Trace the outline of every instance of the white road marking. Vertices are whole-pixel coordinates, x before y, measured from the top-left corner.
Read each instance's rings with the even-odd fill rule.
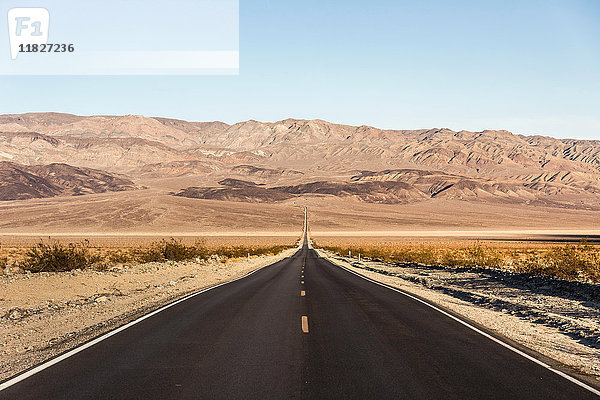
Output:
[[[8,380],[0,385],[0,391],[1,391],[42,371],[104,340],[132,326],[173,306],[198,295],[219,287],[245,278],[267,267],[274,265],[283,260],[280,260],[254,270],[243,276],[230,281],[221,283],[186,296],[162,307],[122,326],[110,331],[99,337],[71,350],[36,367],[13,378]]]
[[[309,333],[308,322],[308,317],[306,316],[302,316],[301,320],[302,324],[302,332],[305,333]]]
[[[476,332],[531,361],[547,369],[581,387],[599,396],[600,396],[600,391],[559,370],[553,368],[549,365],[522,351],[504,342],[451,314],[419,298],[401,290],[376,281],[370,278],[366,277],[343,266],[339,265],[327,260],[333,265],[343,269],[359,277],[383,287],[398,292],[431,308],[454,320]]]

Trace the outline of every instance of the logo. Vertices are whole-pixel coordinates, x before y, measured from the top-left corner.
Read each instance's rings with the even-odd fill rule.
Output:
[[[43,8],[13,8],[8,11],[8,22],[10,42],[11,57],[14,61],[20,52],[24,50],[24,46],[41,45],[46,44],[48,40],[49,22],[49,13],[47,9]]]
[[[139,11],[139,1],[108,0],[96,1],[68,0],[54,1],[0,1],[5,6],[0,8],[0,76],[29,75],[53,76],[58,75],[234,75],[239,73],[239,0],[170,0],[166,9],[164,0],[144,0],[144,18],[134,18]],[[73,16],[98,16],[85,19],[86,29],[82,31],[80,21],[73,21]],[[173,21],[178,21],[177,29],[173,28]],[[9,37],[3,36],[8,28]]]

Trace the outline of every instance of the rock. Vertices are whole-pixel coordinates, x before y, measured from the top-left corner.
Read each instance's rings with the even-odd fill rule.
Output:
[[[96,297],[95,302],[100,303],[100,302],[104,302],[108,301],[108,298],[105,296],[101,296],[97,298]]]

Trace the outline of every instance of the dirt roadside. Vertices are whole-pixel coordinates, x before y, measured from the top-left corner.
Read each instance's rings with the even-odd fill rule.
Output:
[[[598,285],[584,284],[553,279],[529,277],[486,269],[462,270],[413,264],[398,265],[338,256],[328,251],[318,250],[321,255],[336,264],[369,278],[418,296],[479,324],[500,335],[561,363],[578,373],[588,376],[591,381],[600,384],[600,291]]]
[[[184,296],[202,289],[235,279],[261,267],[275,262],[293,254],[297,250],[293,248],[274,256],[261,256],[238,260],[186,262],[156,262],[132,266],[117,266],[107,271],[77,271],[54,273],[20,274],[0,276],[0,381],[5,379],[149,312]]]

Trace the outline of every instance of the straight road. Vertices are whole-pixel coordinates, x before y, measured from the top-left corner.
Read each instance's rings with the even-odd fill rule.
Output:
[[[0,391],[0,399],[238,399],[544,399],[598,399],[597,395],[508,349],[419,301],[361,278],[322,259],[306,245],[306,238],[303,247],[294,255],[244,278],[199,294],[162,311],[82,351]]]

